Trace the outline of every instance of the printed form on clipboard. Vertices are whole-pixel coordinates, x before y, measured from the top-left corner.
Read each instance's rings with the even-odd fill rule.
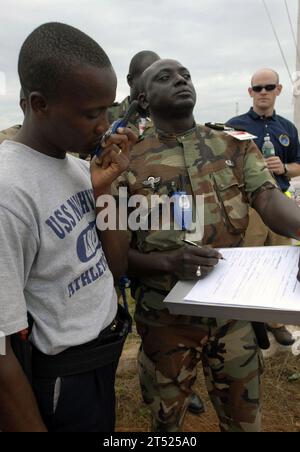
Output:
[[[300,247],[269,247],[221,249],[220,252],[226,260],[221,260],[210,275],[196,283],[178,283],[165,300],[169,310],[175,314],[204,316],[259,321],[276,321],[284,323],[300,323],[300,284],[297,280]]]

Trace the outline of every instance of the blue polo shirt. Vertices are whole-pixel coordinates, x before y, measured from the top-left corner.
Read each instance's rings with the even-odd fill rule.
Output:
[[[283,163],[296,163],[300,164],[300,148],[298,132],[294,124],[281,116],[277,115],[275,111],[271,117],[261,117],[251,108],[248,113],[231,119],[227,123],[228,126],[233,127],[240,127],[246,130],[247,132],[257,136],[258,138],[254,140],[259,149],[261,150],[264,142],[264,138],[268,133],[274,146],[276,155],[280,158]],[[284,192],[288,189],[290,184],[288,178],[285,176],[275,176],[280,187]]]

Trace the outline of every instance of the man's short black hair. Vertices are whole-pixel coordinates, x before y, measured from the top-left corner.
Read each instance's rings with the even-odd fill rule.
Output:
[[[148,67],[154,62],[160,59],[159,55],[152,51],[147,50],[143,50],[143,51],[138,52],[132,59],[130,63],[129,70],[129,75],[132,79],[141,75],[147,67]]]
[[[59,92],[59,86],[63,79],[76,67],[87,65],[94,66],[100,68],[107,68],[111,67],[111,63],[107,55],[104,51],[94,40],[84,33],[73,27],[62,23],[52,22],[41,25],[28,36],[23,44],[19,54],[18,71],[22,88],[26,98],[32,91],[39,91],[48,98],[57,96]]]

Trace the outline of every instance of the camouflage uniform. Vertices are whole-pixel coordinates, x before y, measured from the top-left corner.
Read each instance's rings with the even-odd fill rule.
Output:
[[[152,134],[154,130],[154,126],[153,123],[149,117],[145,118],[146,122],[145,124],[145,128],[141,134],[141,116],[137,112],[135,116],[128,125],[133,131],[137,136],[141,137],[141,136],[145,137]],[[128,109],[130,104],[130,97],[126,97],[121,103],[116,102],[109,108],[107,114],[109,123],[111,124],[118,119],[124,117],[124,116]]]
[[[5,140],[7,139],[10,140],[14,138],[14,137],[21,127],[21,125],[16,125],[14,126],[4,130],[0,131],[0,144]]]
[[[196,373],[196,365],[202,359],[208,390],[220,421],[222,431],[256,431],[260,429],[260,376],[262,369],[260,352],[251,323],[239,321],[185,316],[173,316],[164,308],[163,299],[177,281],[175,275],[161,274],[156,276],[145,276],[140,279],[136,295],[137,302],[136,319],[138,331],[142,339],[142,347],[138,358],[141,389],[145,402],[150,405],[153,416],[153,429],[161,431],[176,431],[180,430]],[[204,236],[200,244],[215,247],[242,247],[244,233],[248,224],[248,208],[257,194],[264,190],[277,188],[256,146],[250,141],[240,142],[222,133],[216,132],[202,126],[198,126],[182,135],[167,135],[160,132],[154,133],[134,147],[129,171],[120,178],[119,185],[128,187],[129,195],[140,194],[147,196],[154,194],[170,194],[170,186],[175,186],[191,195],[205,195]],[[141,253],[170,251],[182,246],[183,231],[138,231],[133,242]],[[159,186],[146,188],[143,183],[150,177],[161,178]]]

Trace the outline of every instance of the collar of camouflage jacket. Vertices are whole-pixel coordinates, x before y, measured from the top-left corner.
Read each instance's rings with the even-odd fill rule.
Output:
[[[184,132],[176,133],[172,133],[164,132],[164,131],[160,129],[156,129],[156,134],[158,138],[163,140],[164,141],[179,141],[183,138],[186,138],[190,136],[191,138],[195,135],[197,126],[196,127],[196,123],[194,123],[193,127],[190,129]]]

